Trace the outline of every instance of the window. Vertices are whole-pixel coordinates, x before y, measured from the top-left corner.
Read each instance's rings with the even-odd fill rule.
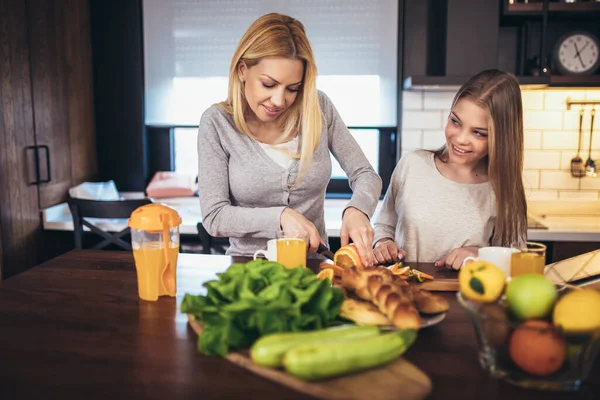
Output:
[[[392,128],[383,129],[363,128],[351,128],[350,131],[362,149],[365,155],[377,173],[382,177],[384,185],[383,192],[385,192],[395,164],[396,154],[396,130]],[[198,131],[197,127],[179,127],[174,129],[174,150],[175,158],[174,167],[175,171],[192,175],[197,174],[198,161],[197,152],[197,137]],[[348,185],[347,176],[335,158],[332,156],[332,171],[331,180],[328,191],[341,194],[351,192]]]
[[[173,0],[143,0],[145,91],[145,125],[178,127],[197,125],[203,111],[213,104],[226,98],[227,92],[229,65],[236,46],[248,26],[258,17],[270,12],[279,12],[298,18],[305,26],[315,54],[319,75],[317,86],[330,97],[347,125],[358,128],[369,128],[352,132],[375,167],[381,162],[381,154],[376,151],[382,140],[381,132],[397,128],[398,98],[397,72],[398,4],[397,0],[291,0],[284,2],[276,0],[225,0],[221,1]],[[196,149],[194,129],[178,129],[175,133],[175,165],[178,170],[187,171],[196,167],[195,154],[187,154]],[[333,179],[347,179],[335,164]]]

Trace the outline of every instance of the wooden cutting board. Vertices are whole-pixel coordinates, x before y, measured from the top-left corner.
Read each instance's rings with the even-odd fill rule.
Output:
[[[251,359],[248,351],[230,353],[225,356],[227,360],[264,378],[271,380],[295,390],[322,399],[379,399],[410,400],[424,399],[431,391],[432,386],[429,377],[413,364],[402,358],[380,367],[319,382],[307,382],[294,377],[281,370],[262,367],[255,364]],[[199,336],[202,331],[202,325],[188,314],[189,324]]]
[[[453,270],[443,267],[436,267],[432,264],[416,264],[413,267],[412,263],[406,263],[410,266],[428,274],[432,275],[435,279],[432,281],[427,280],[422,283],[413,283],[416,285],[430,291],[459,291],[458,275],[458,271]]]

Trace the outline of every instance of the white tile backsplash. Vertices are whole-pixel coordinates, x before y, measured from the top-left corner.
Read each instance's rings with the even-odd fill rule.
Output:
[[[523,180],[523,184],[526,189],[539,189],[539,185],[540,179],[539,180],[540,172],[541,171],[533,170],[524,170],[522,176]]]
[[[581,179],[581,189],[586,190],[596,190],[600,191],[600,175],[594,178],[588,177]]]
[[[544,130],[563,129],[563,113],[555,111],[543,111],[531,110],[524,113],[524,129],[540,129]]]
[[[526,150],[529,149],[541,149],[542,147],[542,133],[541,131],[537,131],[525,130],[524,135],[524,147]]]
[[[589,201],[598,200],[599,196],[598,191],[589,190],[587,191],[582,190],[580,191],[559,191],[559,200],[570,200]]]
[[[424,110],[441,110],[446,111],[446,115],[449,112],[456,92],[424,92]]]
[[[556,89],[552,90],[538,91],[545,94],[544,109],[547,110],[551,110],[566,111],[566,101],[567,97],[568,97],[574,100],[582,100],[586,99],[586,90],[570,90],[566,91],[562,89]],[[524,91],[523,94],[528,93],[528,91]]]
[[[553,131],[549,130],[542,133],[542,149],[547,150],[571,150],[576,151],[578,144],[578,133],[575,131],[562,131],[564,130]]]
[[[547,169],[556,170],[560,169],[561,161],[561,155],[560,151],[540,151],[526,150],[524,153],[524,169]]]
[[[549,189],[579,189],[579,182],[580,180],[571,176],[570,171],[546,171],[542,170],[540,173],[540,188]]]
[[[532,190],[528,194],[526,190],[527,199],[531,201],[555,201],[559,199],[559,192],[556,190]]]
[[[402,141],[401,145],[403,151],[405,150],[409,150],[422,148],[423,144],[422,143],[422,130],[402,130]]]
[[[540,110],[544,109],[544,91],[529,91],[527,92],[522,92],[522,101],[524,109],[536,110]]]
[[[403,106],[403,110],[423,110],[423,91],[404,91],[402,97]]]
[[[583,90],[550,89],[544,90],[522,90],[524,110],[524,144],[525,150],[523,180],[528,200],[600,200],[600,177],[573,178],[570,174],[570,161],[576,154],[578,143],[579,109],[576,105],[570,110],[566,110],[566,98],[577,99],[600,100],[600,89],[591,88]],[[444,91],[404,91],[403,98],[402,147],[403,154],[416,148],[436,149],[445,143],[444,133],[448,112],[455,93]],[[600,105],[597,110],[592,148],[592,159],[597,160],[600,167]],[[584,115],[581,158],[585,164],[588,155],[590,120],[589,107]]]
[[[441,111],[422,111],[404,110],[402,117],[402,129],[442,129],[441,118]]]

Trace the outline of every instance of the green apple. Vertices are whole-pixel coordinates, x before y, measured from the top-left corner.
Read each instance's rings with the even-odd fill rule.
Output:
[[[506,298],[508,307],[512,314],[520,320],[534,319],[540,319],[544,318],[550,314],[558,296],[558,293],[553,283],[551,282],[542,275],[534,274],[525,274],[512,278],[509,282],[506,289]]]

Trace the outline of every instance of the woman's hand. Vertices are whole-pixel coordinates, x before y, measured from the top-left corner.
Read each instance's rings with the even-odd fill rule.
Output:
[[[477,257],[478,253],[478,247],[463,247],[454,249],[445,257],[435,262],[434,265],[438,267],[445,266],[450,269],[459,270],[461,267],[465,258],[469,256]]]
[[[389,238],[381,240],[377,242],[375,249],[373,250],[374,258],[378,264],[383,264],[388,265],[399,261],[403,259],[407,254],[405,250],[399,249],[393,240]]]
[[[342,224],[340,233],[341,245],[342,246],[348,245],[351,238],[356,247],[362,262],[364,266],[372,266],[374,261],[373,253],[371,249],[374,236],[374,230],[367,216],[361,211],[354,207],[348,207],[344,212],[342,218]]]
[[[285,208],[280,217],[280,224],[283,231],[302,231],[307,233],[307,239],[308,251],[314,253],[316,252],[320,243],[325,244],[320,236],[320,235],[313,223],[297,211],[291,208]]]

